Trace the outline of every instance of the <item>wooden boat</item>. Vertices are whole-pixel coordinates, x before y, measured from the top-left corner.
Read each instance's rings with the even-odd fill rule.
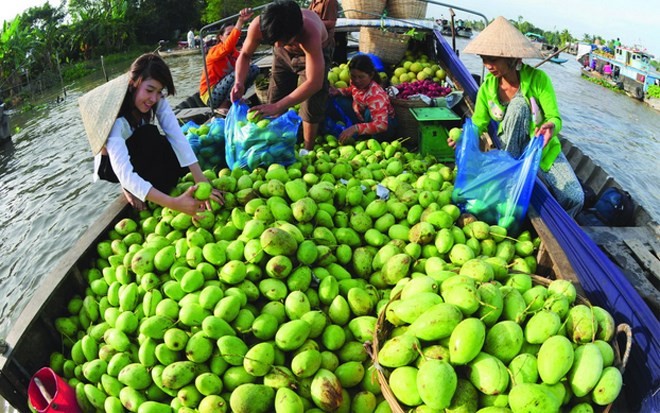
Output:
[[[98,257],[96,247],[99,241],[106,239],[107,233],[120,219],[134,214],[123,197],[119,197],[109,206],[48,275],[43,278],[26,308],[20,314],[0,347],[0,394],[13,406],[22,412],[28,412],[27,401],[27,387],[31,376],[42,367],[48,365],[51,352],[62,350],[62,338],[54,327],[54,319],[67,313],[67,304],[74,295],[84,296],[88,286],[84,272]],[[454,87],[464,92],[464,97],[453,110],[462,117],[470,115],[477,89],[477,85],[472,76],[443,38],[437,26],[432,22],[419,20],[413,23],[416,29],[427,31],[426,45],[432,56],[448,73]],[[611,242],[621,242],[631,249],[627,256],[642,255],[650,272],[658,276],[658,259],[651,260],[649,246],[657,253],[658,226],[639,205],[636,210],[635,223],[626,228],[589,228],[595,240],[603,239],[600,244],[608,248]],[[566,249],[561,246],[560,234],[549,227],[540,208],[530,208],[531,223],[543,241],[538,258],[540,274],[552,278],[567,278],[573,280],[580,289],[580,275],[566,255]],[[617,186],[616,182],[565,140],[564,149],[580,177],[597,192],[609,186]],[[627,393],[642,389],[644,397],[658,397],[652,394],[654,382],[638,384],[627,386],[619,401],[629,403],[621,408],[621,412],[640,405],[639,393]],[[358,31],[362,26],[381,27],[381,20],[353,20],[339,19],[337,26],[338,31]],[[651,367],[632,357],[627,371],[633,372],[625,380],[637,377],[649,377],[653,372]],[[627,303],[619,303],[617,308],[606,308],[618,319],[626,304],[638,312],[648,311],[644,302],[640,300]],[[638,326],[635,335],[644,338],[648,334],[660,336],[657,325]],[[393,21],[385,20],[385,24],[393,30],[405,31],[409,26]],[[635,350],[650,355],[658,352],[657,344],[651,343],[647,348]],[[592,297],[588,296],[600,303],[598,295]],[[651,238],[647,235],[646,230],[651,231]],[[614,259],[619,255],[612,253]],[[615,280],[622,283],[626,280]],[[640,249],[639,243],[645,247]]]

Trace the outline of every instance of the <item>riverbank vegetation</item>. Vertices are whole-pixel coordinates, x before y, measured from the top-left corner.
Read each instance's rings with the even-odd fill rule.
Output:
[[[64,93],[66,84],[101,69],[101,57],[107,65],[117,61],[129,60],[143,52],[156,50],[160,46],[167,49],[176,49],[192,27],[197,35],[200,27],[238,13],[245,6],[254,7],[267,3],[268,0],[68,0],[55,7],[46,1],[42,6],[30,8],[10,21],[5,21],[0,28],[0,97],[8,106],[29,108],[37,95],[58,88]],[[514,23],[522,33],[532,32],[542,35],[548,42],[561,48],[568,43],[574,45],[579,41],[590,43],[610,44],[614,40],[606,42],[601,36],[584,35],[582,39],[577,39],[565,29],[561,31],[545,31],[524,20],[520,15]],[[484,27],[484,21],[471,21],[467,25],[480,32]],[[310,0],[297,0],[303,8],[308,6]]]
[[[108,65],[115,59],[122,60],[146,51],[154,51],[160,44],[169,48],[176,48],[178,41],[185,40],[186,34],[192,27],[196,33],[202,26],[237,13],[246,6],[255,7],[268,1],[252,0],[248,2],[237,0],[69,0],[56,7],[44,1],[44,5],[30,8],[10,21],[4,21],[0,27],[0,97],[10,107],[18,107],[46,90],[61,86],[101,68],[99,62],[102,56]]]

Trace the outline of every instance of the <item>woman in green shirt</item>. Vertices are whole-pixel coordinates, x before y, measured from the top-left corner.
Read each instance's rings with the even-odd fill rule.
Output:
[[[472,121],[479,129],[480,134],[486,131],[491,120],[498,122],[498,135],[503,149],[509,152],[515,157],[519,157],[533,136],[543,135],[544,145],[540,166],[540,176],[563,208],[573,217],[582,210],[584,202],[584,194],[580,183],[566,158],[561,151],[561,145],[557,135],[561,129],[562,123],[552,82],[547,74],[522,62],[522,58],[543,58],[539,50],[506,19],[500,16],[490,23],[463,51],[480,55],[488,72],[478,92]]]

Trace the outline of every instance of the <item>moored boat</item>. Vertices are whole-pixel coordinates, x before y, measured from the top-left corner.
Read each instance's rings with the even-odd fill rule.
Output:
[[[575,58],[583,64],[582,75],[586,77],[599,79],[606,84],[624,91],[630,96],[639,100],[643,100],[649,87],[653,85],[660,85],[660,75],[651,64],[654,56],[641,47],[616,46],[613,51],[608,48],[585,45]]]
[[[0,146],[11,139],[11,133],[9,123],[9,115],[5,111],[5,104],[1,102],[0,107]]]
[[[126,204],[123,198],[118,198],[63,258],[57,267],[45,278],[28,305],[16,321],[6,339],[7,347],[0,358],[0,389],[3,396],[14,406],[22,411],[28,411],[26,404],[26,389],[30,376],[41,367],[48,364],[49,355],[54,351],[62,349],[62,338],[54,327],[54,320],[67,312],[67,303],[76,294],[83,296],[88,286],[84,271],[98,259],[96,247],[99,241],[106,239],[108,231],[122,218],[135,215]],[[625,379],[626,389],[621,400],[628,402],[620,410],[637,410],[645,397],[652,398],[653,386],[658,386],[655,376],[658,366],[654,362],[658,348],[652,337],[658,337],[657,323],[645,325],[637,320],[628,319],[628,307],[638,314],[644,314],[649,311],[645,304],[630,298],[626,303],[618,302],[616,297],[608,298],[615,293],[591,288],[580,279],[579,263],[572,262],[566,255],[565,247],[560,247],[563,233],[552,230],[544,210],[554,205],[552,198],[543,200],[533,205],[531,224],[536,228],[543,246],[538,257],[539,271],[549,278],[568,278],[573,280],[578,287],[583,286],[587,297],[608,309],[618,321],[632,324],[635,331],[635,357],[631,358]],[[446,70],[454,88],[464,93],[464,99],[454,107],[454,112],[462,117],[470,115],[478,86],[469,72],[457,58],[450,46],[442,38],[437,26],[419,20],[414,27],[428,32],[424,49],[432,52],[431,56]],[[339,19],[336,30],[355,31],[363,27],[381,27],[381,20],[349,20]],[[600,191],[607,186],[616,186],[614,180],[593,177],[584,181]],[[406,31],[410,27],[394,21],[384,23],[393,30]],[[637,208],[637,222],[630,227],[642,226],[645,219],[641,209]],[[575,161],[574,167],[577,172],[581,168],[592,169],[585,160]],[[607,228],[618,239],[624,237],[618,228]],[[646,365],[640,358],[640,353],[646,353]],[[597,269],[593,269],[594,277],[602,276]],[[625,278],[614,282],[626,285]],[[646,343],[642,349],[639,343]],[[569,144],[564,143],[566,151]]]

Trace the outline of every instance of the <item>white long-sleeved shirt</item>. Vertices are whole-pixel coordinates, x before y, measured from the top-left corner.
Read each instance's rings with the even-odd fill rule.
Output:
[[[144,202],[148,193],[153,185],[134,172],[126,144],[126,140],[133,134],[134,130],[130,125],[126,118],[122,117],[115,121],[105,145],[113,169],[121,186]],[[174,151],[181,167],[186,167],[196,163],[197,159],[190,145],[185,137],[173,112],[167,100],[162,97],[156,107],[156,118],[161,128]],[[94,181],[99,180],[98,171],[101,159],[101,153],[95,156],[94,167]]]

